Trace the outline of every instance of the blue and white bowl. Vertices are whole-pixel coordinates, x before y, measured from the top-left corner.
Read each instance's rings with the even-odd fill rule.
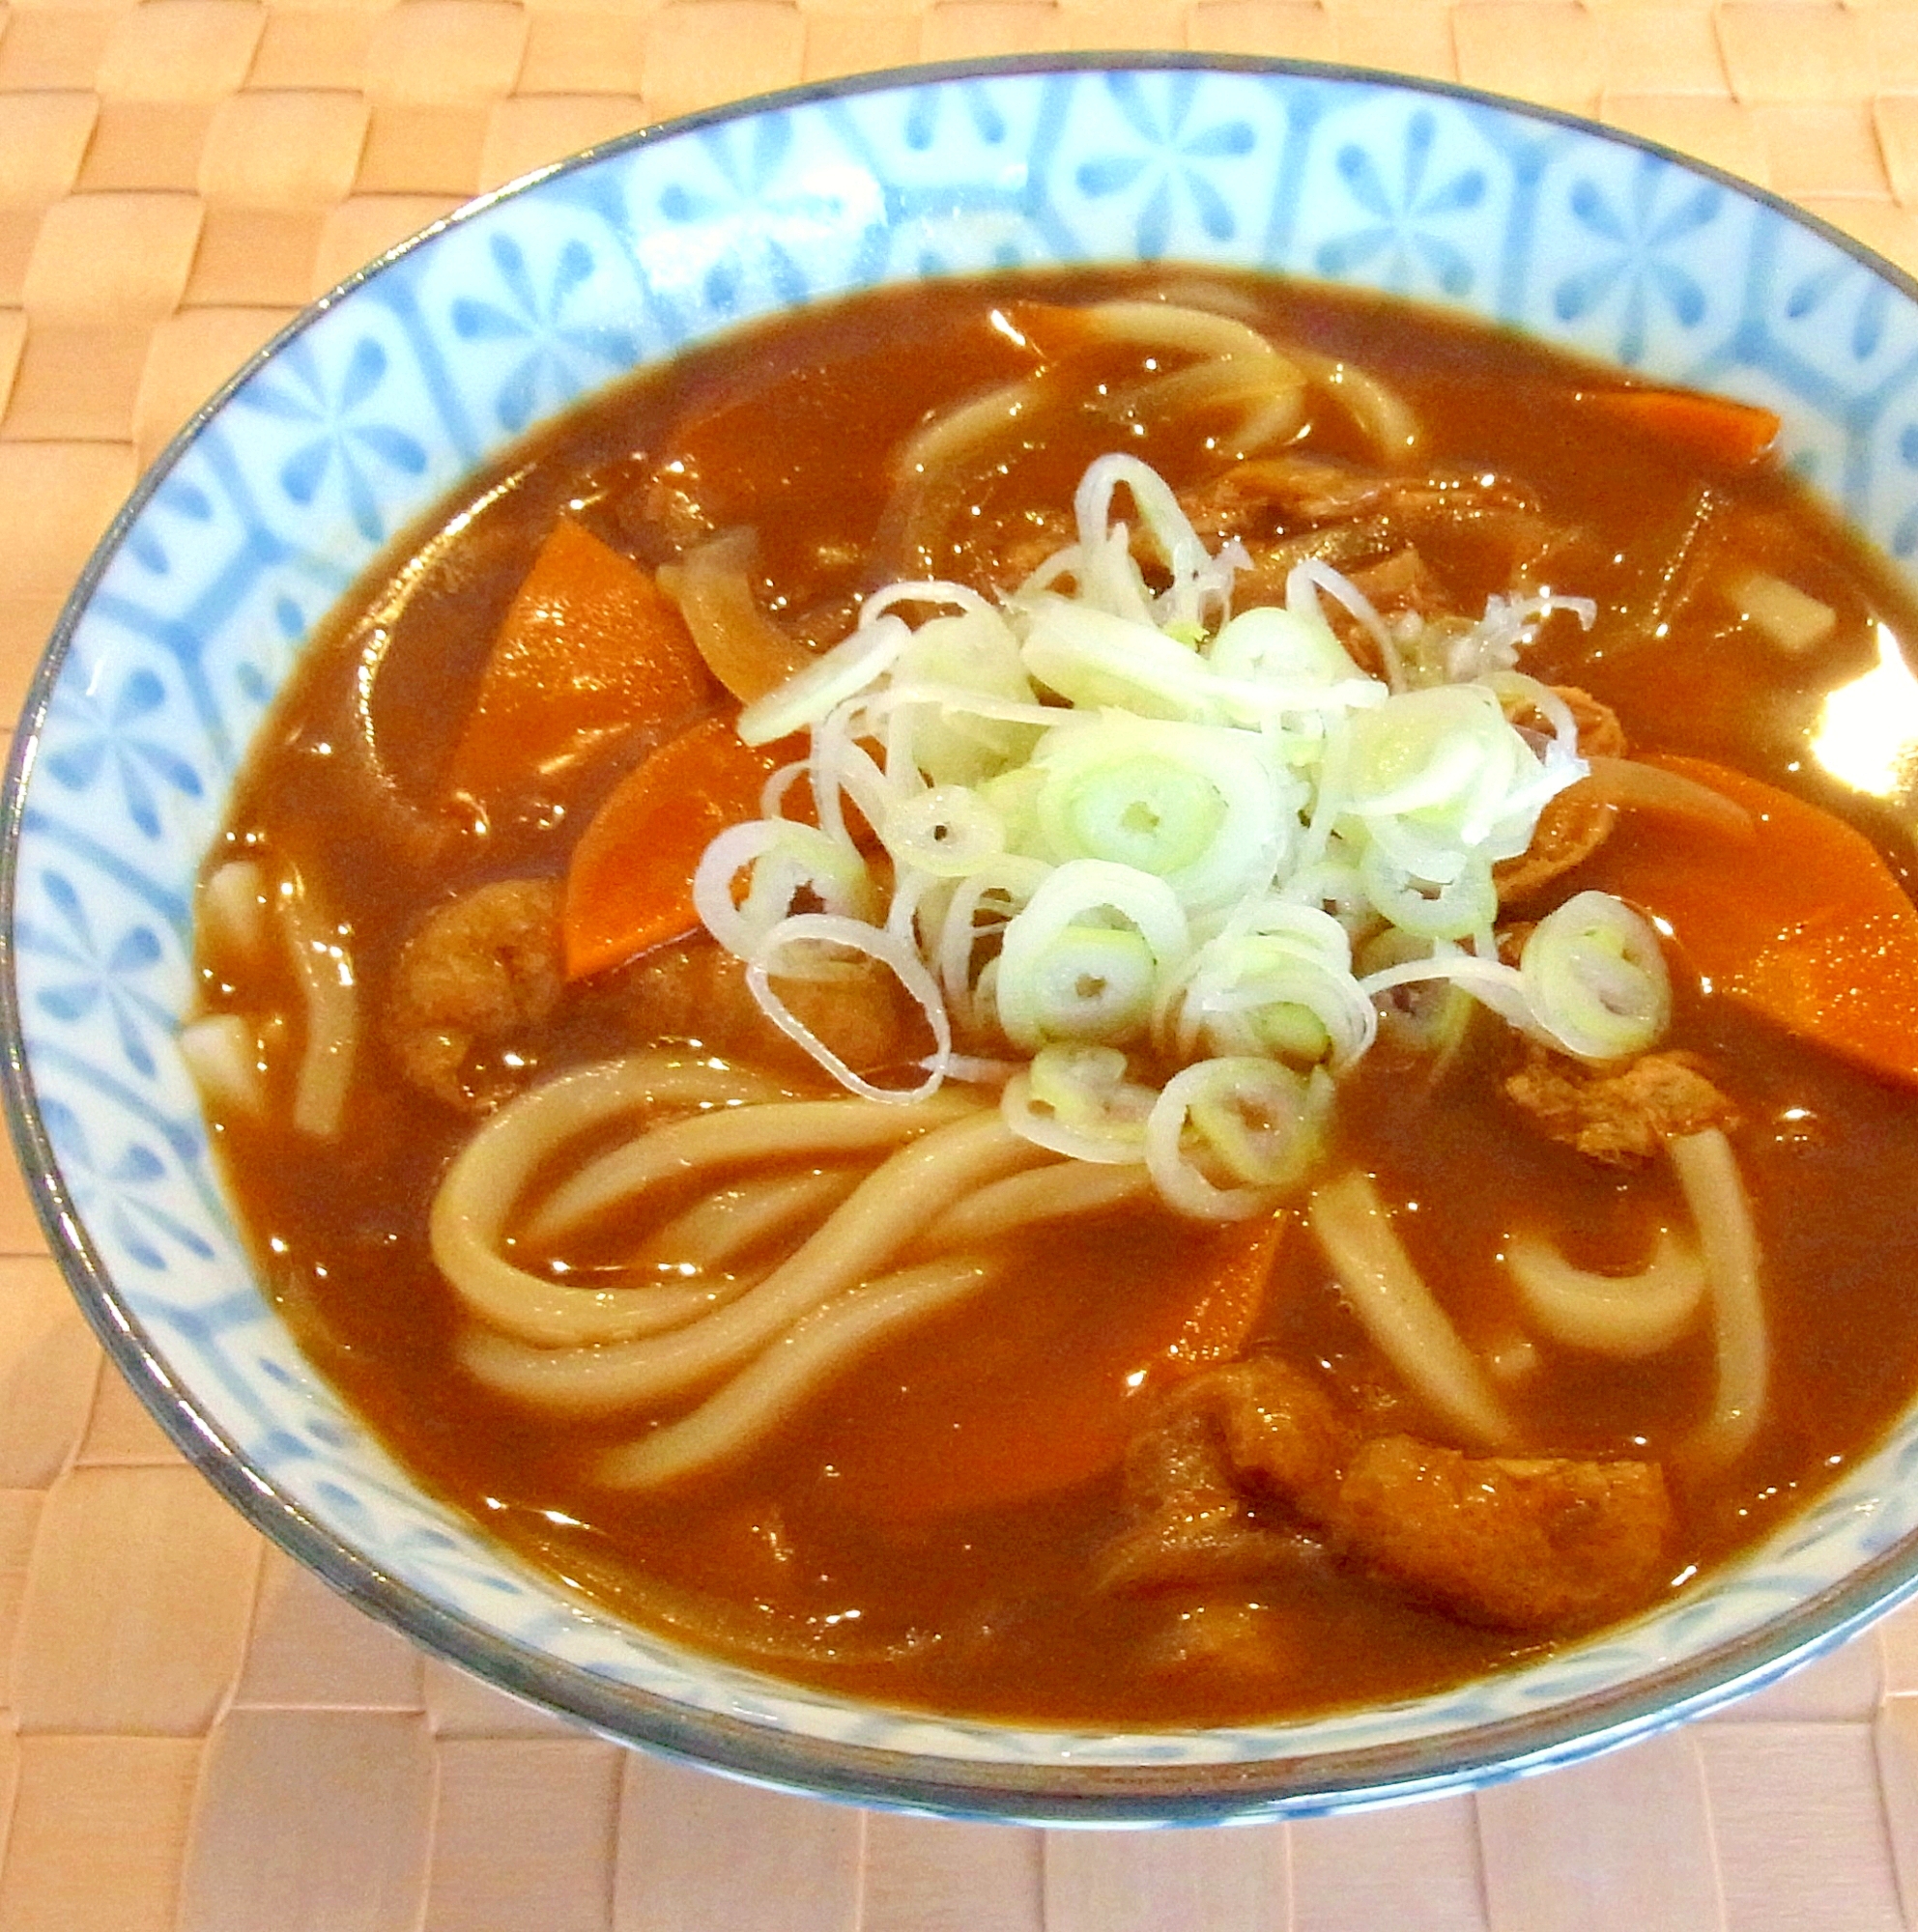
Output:
[[[421,1494],[310,1368],[260,1293],[228,1211],[174,1032],[191,992],[188,913],[196,871],[249,740],[310,631],[388,539],[517,435],[619,375],[767,312],[868,286],[1014,266],[1161,259],[1279,271],[1421,298],[1669,381],[1726,390],[1777,411],[1791,464],[1894,556],[1918,549],[1918,289],[1841,237],[1753,189],[1621,135],[1466,92],[1327,69],[1168,55],[923,71],[806,90],[639,133],[476,203],[317,302],[202,412],[153,469],[98,550],[57,629],[15,743],[4,800],[5,1016],[11,1122],[49,1240],[109,1350],[177,1443],[260,1528],[376,1615],[506,1689],[613,1734],[771,1782],[914,1807],[1047,1821],[1175,1821],[1317,1811],[1485,1782],[1587,1755],[1704,1708],[1829,1645],[1918,1585],[1918,1409],[1806,1515],[1670,1607],[1528,1667],[1446,1692],[1300,1723],[1133,1735],[938,1720],[805,1691],[692,1654],[583,1607]]]

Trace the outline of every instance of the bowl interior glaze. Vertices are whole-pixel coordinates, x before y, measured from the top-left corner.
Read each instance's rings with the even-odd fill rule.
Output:
[[[311,627],[395,534],[517,435],[620,374],[773,310],[866,286],[1015,266],[1149,260],[1277,270],[1404,296],[1486,319],[1650,376],[1732,392],[1779,412],[1790,463],[1859,527],[1901,560],[1918,547],[1918,299],[1904,278],[1816,223],[1729,179],[1587,125],[1457,91],[1316,68],[1158,57],[912,72],[807,91],[641,133],[475,204],[317,303],[201,413],[161,459],[103,542],[58,628],[17,738],[6,800],[9,1094],[14,1131],[53,1245],[99,1332],[172,1436],[260,1527],[378,1615],[501,1685],[603,1729],[772,1782],[921,1808],[1047,1821],[1170,1821],[1322,1810],[1475,1783],[1584,1755],[1716,1701],[1840,1637],[1918,1581],[1918,1415],[1759,1551],[1670,1608],[1527,1668],[1442,1694],[1298,1724],[1131,1736],[945,1721],[804,1692],[637,1633],[569,1600],[416,1492],[308,1366],[259,1292],[228,1213],[173,1032],[189,997],[192,884],[239,760]]]

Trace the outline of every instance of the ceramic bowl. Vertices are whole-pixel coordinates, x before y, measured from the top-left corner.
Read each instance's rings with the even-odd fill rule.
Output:
[[[581,1606],[420,1493],[311,1370],[259,1292],[230,1216],[173,1034],[190,992],[188,904],[238,761],[310,630],[389,538],[502,445],[601,384],[762,313],[862,287],[1016,265],[1158,260],[1273,270],[1406,296],[1475,315],[1650,376],[1736,393],[1778,412],[1790,462],[1884,549],[1907,558],[1918,544],[1918,290],[1837,234],[1728,178],[1585,123],[1455,90],[1302,66],[1147,56],[916,71],[807,90],[638,133],[473,204],[317,302],[200,413],[150,472],[97,552],[60,623],[27,706],[5,790],[6,1037],[12,1126],[50,1241],[108,1350],[177,1443],[261,1529],[378,1617],[505,1689],[616,1736],[774,1783],[919,1808],[1049,1821],[1175,1821],[1307,1812],[1471,1785],[1578,1758],[1700,1710],[1838,1640],[1918,1580],[1918,1412],[1762,1548],[1655,1614],[1488,1682],[1306,1722],[1137,1735],[948,1721],[804,1691],[684,1651]]]

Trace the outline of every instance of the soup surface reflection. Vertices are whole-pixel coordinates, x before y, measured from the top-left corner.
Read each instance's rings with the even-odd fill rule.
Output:
[[[759,327],[596,399],[470,484],[347,599],[275,704],[207,869],[199,1030],[210,1118],[264,1276],[309,1355],[417,1477],[519,1553],[631,1619],[778,1673],[890,1702],[1045,1722],[1227,1722],[1413,1693],[1503,1665],[1654,1603],[1772,1528],[1871,1444],[1918,1385],[1916,1026],[1885,1004],[1906,968],[1907,801],[1852,790],[1814,755],[1830,693],[1871,675],[1918,623],[1905,592],[1764,454],[1758,413],[1658,393],[1434,315],[1297,285],[1142,274],[1033,278],[877,293]],[[871,1114],[756,1004],[744,965],[687,916],[693,863],[799,740],[743,751],[737,699],[839,642],[881,585],[933,577],[1001,603],[1074,539],[1074,491],[1114,451],[1162,476],[1211,558],[1231,548],[1233,612],[1301,600],[1376,692],[1446,686],[1460,639],[1483,656],[1487,599],[1516,600],[1517,670],[1571,706],[1584,781],[1531,807],[1558,859],[1498,858],[1498,905],[1463,936],[1412,939],[1338,889],[1292,895],[1341,928],[1360,976],[1461,953],[1517,975],[1527,937],[1578,893],[1610,894],[1658,931],[1671,1014],[1649,1045],[1574,1055],[1443,974],[1369,989],[1379,1037],[1359,1053],[1290,994],[1247,1022],[1302,1110],[1293,1168],[1260,1167],[1284,1107],[1238,1090],[1174,1130],[1173,1160],[1215,1218],[1171,1208],[1136,1155],[1069,1163],[1102,1176],[999,1233],[938,1217],[1046,1165],[997,1139],[998,1080],[1034,1058],[987,997],[1025,885],[982,901],[950,1005],[958,1062],[925,1124],[695,1159],[659,1141],[659,1175],[586,1211],[548,1206],[573,1178],[664,1124],[804,1101]],[[772,974],[787,1014],[878,1088],[919,1086],[936,1029],[873,962],[839,955],[837,980]],[[433,1206],[463,1151],[554,1081],[617,1064],[632,1091],[463,1184],[478,1206]],[[848,1201],[902,1220],[862,1272],[759,1322],[754,1295]],[[1136,1036],[1033,1021],[1045,1040],[1109,1041],[1148,1100],[1192,1059],[1189,981]],[[580,1331],[501,1328],[484,1310],[532,1280],[592,1303]],[[1556,724],[1507,683],[1490,716],[1541,760]],[[690,1416],[759,1402],[731,1446],[671,1433]],[[1704,1198],[1747,1202],[1757,1262],[1740,1265]],[[775,910],[804,920],[839,888],[801,867]],[[842,847],[893,877],[856,788]],[[1134,531],[1138,582],[1159,597],[1174,566]],[[1363,597],[1355,610],[1294,573],[1314,558]],[[1138,948],[1108,903],[1074,932]],[[472,1295],[440,1264],[461,1240],[477,1257]],[[1863,849],[1897,907],[1846,882]],[[1450,889],[1412,871],[1408,920]]]

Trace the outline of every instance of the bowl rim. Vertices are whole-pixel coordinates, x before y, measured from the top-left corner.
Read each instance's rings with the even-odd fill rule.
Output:
[[[1051,1825],[1192,1824],[1336,1812],[1482,1785],[1616,1748],[1743,1694],[1838,1643],[1918,1591],[1918,1531],[1758,1629],[1614,1688],[1573,1697],[1525,1715],[1388,1744],[1227,1763],[1123,1766],[1052,1761],[999,1762],[901,1751],[801,1734],[676,1702],[505,1637],[383,1571],[255,1468],[179,1379],[100,1259],[67,1185],[41,1109],[23,1040],[14,923],[26,797],[48,708],[81,617],[129,532],[192,444],[244,384],[338,303],[395,263],[502,202],[611,157],[718,127],[833,99],[984,78],[1110,72],[1226,73],[1372,87],[1460,101],[1639,151],[1779,214],[1857,261],[1918,307],[1918,280],[1814,213],[1714,165],[1584,116],[1458,83],[1345,64],[1264,56],[1142,49],[1007,56],[905,66],[776,90],[630,130],[534,170],[470,200],[377,256],[302,307],[198,408],[149,465],[90,553],[43,649],[14,733],[0,797],[0,1095],[28,1193],[56,1264],[104,1350],[174,1446],[264,1536],[353,1604],[415,1643],[522,1699],[627,1746],[638,1746],[762,1785],[841,1801],[934,1814]],[[1020,1725],[1023,1731],[1057,1729],[1063,1745],[1088,1728]]]

